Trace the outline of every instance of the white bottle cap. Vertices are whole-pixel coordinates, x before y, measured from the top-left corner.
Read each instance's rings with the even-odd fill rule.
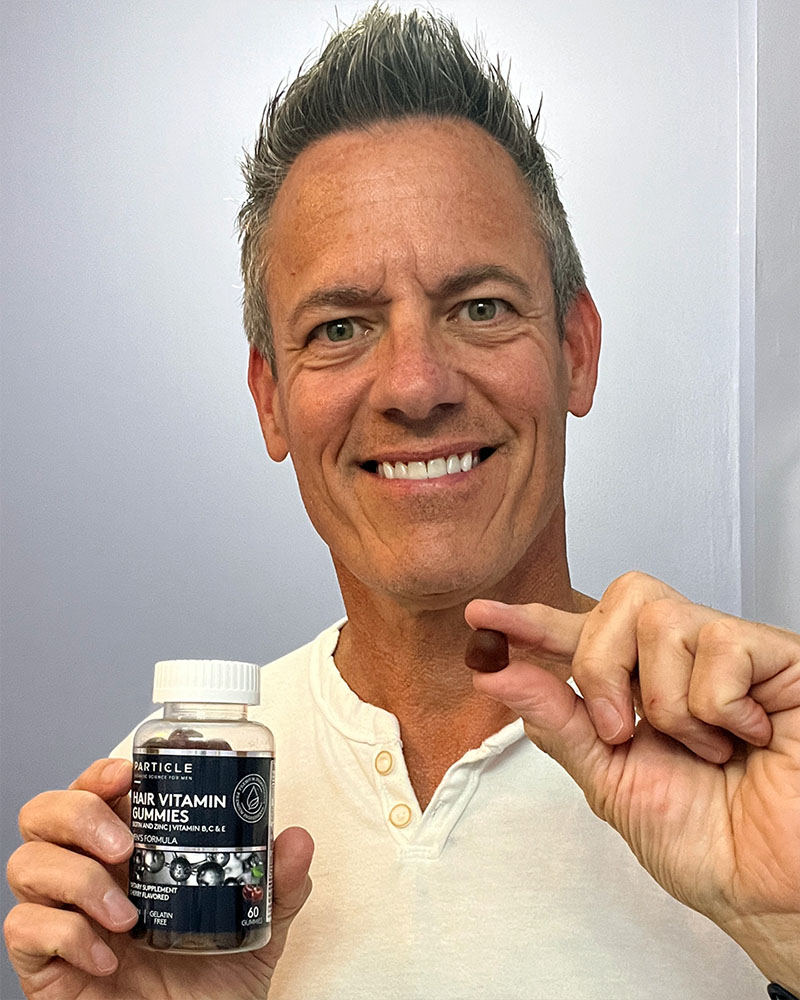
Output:
[[[161,661],[155,664],[153,701],[158,703],[173,702],[217,703],[256,705],[260,699],[260,667],[256,664],[234,661],[212,660],[187,660]]]

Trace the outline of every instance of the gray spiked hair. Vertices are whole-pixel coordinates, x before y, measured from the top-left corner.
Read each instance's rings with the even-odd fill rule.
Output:
[[[263,285],[265,265],[264,241],[274,200],[295,159],[313,142],[336,133],[366,128],[377,123],[413,117],[462,118],[474,123],[496,140],[514,158],[529,188],[537,226],[548,255],[559,329],[563,336],[563,320],[577,293],[585,286],[584,273],[552,171],[536,133],[540,115],[522,107],[498,64],[491,64],[479,50],[464,43],[453,21],[427,12],[394,13],[377,4],[349,26],[331,36],[317,61],[301,72],[287,88],[280,88],[265,108],[252,154],[246,152],[242,167],[247,194],[238,216],[243,284],[243,319],[248,341],[276,370],[273,336]]]

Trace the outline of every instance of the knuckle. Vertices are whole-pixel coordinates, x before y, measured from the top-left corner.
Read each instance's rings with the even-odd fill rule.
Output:
[[[664,597],[645,603],[639,613],[637,620],[637,637],[644,642],[655,639],[667,631],[679,628],[685,619],[686,611],[686,603],[670,597]]]
[[[61,790],[48,790],[39,793],[25,803],[20,810],[18,820],[20,831],[24,839],[47,839],[46,835],[42,836],[50,822],[56,821],[63,813],[65,808],[64,799],[65,792]]]
[[[6,872],[7,880],[12,890],[16,893],[23,888],[26,880],[25,874],[28,867],[27,859],[28,855],[28,844],[23,844],[14,851],[9,858],[6,867]]]
[[[108,871],[100,862],[89,859],[79,859],[82,863],[82,867],[74,873],[74,887],[75,902],[79,904],[83,910],[89,905],[100,901],[110,887],[110,876]]]
[[[573,662],[573,673],[576,682],[580,686],[607,678],[615,670],[615,666],[608,656],[594,650],[590,649],[577,656]]]
[[[109,764],[112,758],[98,758],[80,775],[76,782],[89,785],[93,788],[100,788],[111,784],[116,776],[112,767],[109,774]]]
[[[35,909],[28,903],[20,903],[10,909],[4,921],[3,930],[7,947],[10,953],[23,947],[28,940],[35,925],[32,918]]]
[[[648,585],[655,581],[655,578],[645,572],[637,570],[630,570],[621,575],[617,580],[626,587],[640,587]]]
[[[637,590],[652,582],[655,578],[637,569],[630,569],[612,581],[609,590],[613,587],[616,590]]]
[[[613,596],[620,596],[625,594],[641,592],[649,590],[653,584],[658,582],[655,578],[639,570],[630,570],[613,580],[606,590],[604,595]]]
[[[604,593],[604,598],[613,598],[626,593],[630,591],[639,589],[647,575],[635,570],[624,572],[621,576],[616,578],[609,584]]]
[[[648,721],[657,729],[662,732],[673,734],[683,731],[687,718],[687,712],[683,706],[672,701],[668,701],[656,695],[652,695],[643,699],[643,710]]]
[[[20,832],[24,838],[25,834],[32,826],[34,818],[41,810],[47,808],[47,801],[50,795],[50,792],[43,792],[38,794],[23,804],[18,815],[18,824]]]
[[[7,913],[3,926],[4,936],[8,950],[12,950],[19,936],[20,928],[20,921],[24,919],[20,906],[15,906]]]
[[[74,834],[83,840],[87,836],[94,839],[103,821],[105,806],[99,798],[93,793],[81,790],[73,790],[68,793],[70,797],[69,820]]]
[[[702,647],[705,652],[711,654],[722,653],[730,649],[737,642],[737,624],[734,618],[720,617],[709,622],[702,626],[698,633],[698,648]]]
[[[96,851],[103,851],[101,835],[105,824],[102,819],[96,816],[88,816],[81,819],[80,827],[76,829],[76,840],[81,846],[86,851],[94,858]]]
[[[703,685],[693,685],[690,689],[688,695],[688,703],[689,709],[693,716],[708,722],[715,721],[721,717],[721,707],[717,702],[713,689]]]
[[[677,591],[654,576],[639,570],[632,570],[626,572],[614,580],[607,588],[603,596],[603,600],[609,599],[613,603],[624,604],[633,606],[642,605],[651,600],[657,600],[663,597],[685,602],[685,598]]]
[[[106,816],[105,811],[109,808],[93,793],[81,790],[42,792],[24,805],[19,815],[20,832],[24,841],[32,844],[39,843],[58,844],[66,841],[83,846],[87,845],[87,838],[93,841]]]

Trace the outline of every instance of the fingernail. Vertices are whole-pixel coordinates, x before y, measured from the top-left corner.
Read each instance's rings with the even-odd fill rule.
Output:
[[[138,916],[138,910],[127,898],[122,892],[116,889],[110,889],[103,898],[103,904],[112,922],[116,924],[125,924],[130,922],[133,918]]]
[[[107,823],[100,828],[96,835],[97,843],[104,854],[111,856],[116,856],[127,851],[132,844],[132,837],[131,832],[120,824],[113,823]]]
[[[108,946],[98,939],[92,945],[90,949],[91,958],[99,972],[104,973],[110,972],[117,966],[117,958]]]
[[[624,724],[622,717],[616,708],[609,700],[601,698],[593,701],[589,707],[591,717],[600,738],[606,741],[614,740],[622,731]]]

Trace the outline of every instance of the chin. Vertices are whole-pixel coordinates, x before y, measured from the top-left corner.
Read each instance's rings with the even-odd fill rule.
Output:
[[[456,572],[442,573],[441,568],[421,567],[415,572],[405,572],[389,579],[369,579],[361,581],[370,589],[382,591],[399,603],[422,608],[426,610],[441,610],[461,605],[486,592],[498,579],[497,570],[493,573],[487,571],[485,567],[467,571],[461,565]]]

